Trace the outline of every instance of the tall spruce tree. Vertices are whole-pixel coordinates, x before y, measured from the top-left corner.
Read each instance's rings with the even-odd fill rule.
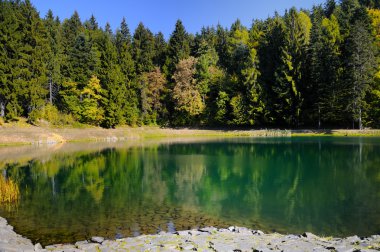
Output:
[[[169,60],[168,65],[169,74],[173,74],[176,67],[176,64],[181,60],[188,58],[190,55],[190,49],[189,36],[185,29],[181,20],[177,20],[174,31],[173,32],[170,37],[168,45],[168,56]]]
[[[117,31],[115,41],[117,52],[118,64],[120,68],[122,75],[122,82],[125,87],[125,103],[124,114],[125,120],[128,125],[136,125],[139,117],[139,113],[138,104],[139,104],[137,92],[138,90],[135,68],[135,63],[132,57],[132,37],[130,33],[129,28],[126,22],[125,18],[123,18],[120,27]]]
[[[139,23],[134,33],[132,46],[133,50],[133,57],[135,62],[136,70],[137,74],[142,74],[142,73],[151,71],[154,67],[153,63],[154,53],[154,37],[151,31],[142,24],[144,23]]]
[[[47,93],[48,80],[47,75],[47,63],[50,52],[50,48],[48,40],[48,35],[36,9],[31,4],[28,0],[20,4],[20,14],[19,19],[22,24],[22,36],[18,53],[19,57],[17,61],[19,66],[18,73],[19,77],[13,81],[24,91],[22,91],[19,103],[22,107],[24,112],[23,115],[28,116],[33,111],[40,108],[44,105]]]
[[[18,50],[20,46],[22,35],[21,29],[19,29],[20,21],[17,17],[19,14],[19,6],[14,3],[7,1],[0,1],[0,116],[8,119],[12,119],[18,116],[21,112],[21,107],[18,102],[19,86],[14,81],[18,76],[16,75],[17,67]]]
[[[46,28],[48,35],[49,45],[51,49],[50,54],[48,58],[47,69],[48,69],[49,101],[52,105],[58,98],[58,92],[63,80],[62,74],[61,72],[62,60],[64,56],[63,52],[62,39],[60,30],[61,26],[60,22],[58,18],[54,18],[53,11],[49,10],[44,20],[44,24]]]
[[[365,105],[365,95],[369,90],[372,83],[376,65],[373,44],[373,40],[367,28],[368,24],[361,20],[357,20],[354,24],[350,33],[350,35],[347,41],[347,48],[349,52],[349,55],[347,67],[348,67],[347,71],[348,83],[347,88],[348,94],[347,107],[352,117],[353,129],[355,126],[355,122],[357,122],[357,127],[362,130],[363,126],[363,121],[362,121]]]

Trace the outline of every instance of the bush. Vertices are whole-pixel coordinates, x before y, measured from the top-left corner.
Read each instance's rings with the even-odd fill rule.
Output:
[[[55,126],[59,126],[72,125],[75,123],[75,120],[71,114],[65,114],[59,111],[58,110],[54,105],[48,104],[46,105],[40,109],[32,111],[29,115],[28,121],[33,124],[37,124],[42,120],[44,120]]]
[[[0,126],[4,125],[4,121],[3,117],[0,117]]]

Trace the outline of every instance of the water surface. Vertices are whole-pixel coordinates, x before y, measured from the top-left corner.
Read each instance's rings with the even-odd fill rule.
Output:
[[[10,160],[0,160],[0,164],[5,168],[3,175],[19,184],[22,197],[17,204],[0,206],[0,215],[8,219],[17,232],[43,245],[81,240],[97,235],[114,238],[156,233],[162,230],[170,231],[208,226],[226,227],[230,225],[244,226],[269,232],[300,233],[307,231],[326,236],[368,235],[380,233],[380,138],[360,138],[304,137],[300,138],[243,138],[172,143],[154,143],[123,146],[98,145],[97,148],[73,147],[74,151],[44,150],[44,155],[33,155],[36,150],[30,152],[30,158],[16,156]],[[14,148],[13,153],[19,152]]]

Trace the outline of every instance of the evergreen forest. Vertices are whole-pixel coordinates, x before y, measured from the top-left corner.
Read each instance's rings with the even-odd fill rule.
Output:
[[[275,13],[265,20],[253,20],[250,27],[246,27],[237,19],[228,29],[220,25],[205,27],[195,34],[188,33],[180,19],[174,24],[173,31],[167,40],[161,32],[154,34],[141,22],[134,31],[130,31],[127,18],[122,19],[119,27],[112,29],[108,23],[103,27],[99,27],[96,17],[92,16],[87,20],[82,20],[76,11],[69,19],[62,20],[50,10],[43,18],[29,0],[0,0],[0,120],[13,121],[24,116],[32,125],[44,119],[55,125],[69,125],[75,122],[108,128],[113,128],[119,125],[139,126],[144,125],[157,125],[167,127],[240,127],[263,128],[380,128],[380,0],[330,0],[309,10],[291,8],[282,15]]]

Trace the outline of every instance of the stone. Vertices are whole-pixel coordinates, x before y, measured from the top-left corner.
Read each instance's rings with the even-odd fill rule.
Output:
[[[79,249],[87,251],[90,250],[97,250],[95,249],[99,247],[99,244],[97,243],[80,243],[82,244],[78,244],[77,247]]]
[[[235,226],[232,226],[228,227],[228,230],[232,232],[235,232],[236,231],[236,227]]]
[[[191,235],[191,232],[187,231],[177,231],[177,233],[180,237],[181,236]]]
[[[273,251],[268,248],[264,247],[259,247],[254,249],[251,251],[256,252],[271,252]]]
[[[236,232],[240,234],[250,235],[254,234],[251,232],[253,231],[249,229],[244,227],[238,227],[234,230],[236,230]]]
[[[344,240],[345,242],[349,242],[351,245],[358,244],[360,244],[358,243],[362,240],[356,235],[348,237],[347,236]]]
[[[260,230],[253,230],[252,233],[254,235],[265,235],[263,234],[265,233]]]
[[[103,237],[97,236],[95,236],[91,238],[91,241],[98,243],[102,243],[105,239]]]
[[[0,217],[0,227],[4,227],[7,226],[7,222],[5,218],[4,220],[4,218]]]
[[[194,245],[190,244],[186,245],[182,247],[184,250],[192,250],[196,247]]]
[[[90,243],[86,240],[84,241],[77,241],[75,244],[76,247],[78,247],[82,245]]]
[[[34,245],[34,249],[35,251],[39,251],[43,249],[41,244],[39,243],[38,243]]]
[[[318,239],[319,237],[309,232],[306,232],[302,234],[302,236],[308,239]]]
[[[62,251],[69,252],[86,251],[90,252],[103,251],[177,251],[181,249],[185,251],[261,251],[265,252],[272,251],[289,251],[293,252],[302,251],[307,251],[320,252],[325,251],[352,252],[356,251],[371,252],[378,251],[380,242],[380,236],[376,235],[365,238],[360,238],[357,236],[353,236],[342,239],[338,238],[322,238],[310,233],[305,233],[301,236],[297,235],[266,234],[259,230],[252,230],[247,228],[232,226],[227,229],[218,229],[213,227],[209,227],[184,231],[177,231],[175,234],[162,232],[158,235],[144,235],[137,237],[131,237],[114,240],[106,240],[102,237],[96,236],[92,237],[90,241],[79,241],[74,244],[59,244],[47,246],[44,250],[40,243],[34,245],[27,239],[15,233],[12,228],[5,220],[0,217],[0,251],[40,251]]]

